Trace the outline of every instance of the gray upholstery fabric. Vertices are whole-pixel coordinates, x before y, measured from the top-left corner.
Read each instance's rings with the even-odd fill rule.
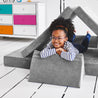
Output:
[[[30,70],[30,74],[29,81],[32,82],[40,82],[38,83],[42,82],[40,83],[45,82],[43,83],[58,85],[65,86],[80,87],[81,80],[83,76],[84,66],[84,62],[83,55],[81,54],[77,55],[77,56],[74,61],[68,61],[63,59],[57,55],[54,55],[43,59],[41,58],[40,57],[39,51],[35,50],[32,58]]]
[[[30,67],[31,60],[31,56],[27,57],[24,58],[21,53],[21,51],[25,48],[21,48],[21,49],[15,51],[5,56],[4,57],[4,64],[5,66],[16,67],[24,68],[29,69]]]
[[[95,22],[97,21],[95,21],[89,16],[88,15],[81,7],[77,7],[74,11],[77,16],[87,25],[90,29],[94,31],[94,34],[95,32],[98,36],[98,24]]]
[[[65,19],[70,19],[68,18],[72,19],[77,15],[73,12],[75,11],[69,7],[68,7],[65,9],[64,10],[60,15],[59,17],[63,17]],[[76,8],[75,7],[75,9],[76,9]]]
[[[89,43],[89,47],[97,48],[98,40],[98,36],[91,36],[90,42]],[[76,36],[75,41],[73,42],[81,44],[81,42],[84,40],[82,39],[86,36]]]
[[[87,75],[91,75],[98,76],[98,49],[93,49],[95,48],[91,49],[88,49],[88,50],[84,55],[85,68],[85,72]]]

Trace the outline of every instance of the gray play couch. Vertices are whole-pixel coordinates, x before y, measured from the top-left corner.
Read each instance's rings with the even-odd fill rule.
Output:
[[[26,57],[23,57],[22,53],[21,53],[25,48],[25,47],[21,49],[20,49],[9,54],[5,56],[4,57],[4,64],[5,66],[18,67],[23,68],[30,69],[30,74],[29,81],[32,82],[42,82],[50,84],[60,85],[65,86],[80,87],[82,82],[82,78],[84,74],[97,76],[98,74],[98,49],[96,48],[89,48],[87,52],[83,55],[84,54],[78,54],[75,59],[74,61],[67,61],[63,59],[57,55],[54,55],[44,59],[41,59],[39,54],[40,50],[41,49],[34,50],[33,53],[32,53]],[[92,37],[91,41],[90,42],[89,47],[96,47],[97,45],[97,37]],[[80,36],[79,35],[76,39],[76,41],[82,37]],[[93,43],[96,43],[96,45],[91,44]],[[80,41],[82,40],[78,40],[78,42]]]
[[[56,54],[52,56],[42,59],[40,56],[40,51],[35,50],[33,54],[32,61],[31,59],[30,72],[29,81],[31,82],[35,82],[44,83],[58,85],[65,86],[80,87],[84,73],[84,58],[83,54],[80,54],[76,56],[75,60],[71,62],[61,58],[60,56]]]
[[[57,55],[52,56],[45,59],[41,59],[39,53],[45,46],[49,41],[50,39],[49,29],[48,29],[36,39],[28,46],[18,50],[5,56],[4,57],[4,62],[5,66],[17,67],[24,68],[30,68],[30,74],[29,81],[34,82],[42,82],[51,84],[76,87],[80,87],[80,86],[84,72],[85,73],[88,75],[92,75],[97,76],[98,74],[98,51],[97,47],[98,37],[93,35],[90,41],[89,47],[90,47],[87,52],[83,55],[84,54],[78,54],[74,61],[73,62],[64,60],[62,59]],[[69,18],[72,19],[77,15],[97,34],[98,29],[98,25],[89,17],[86,14],[80,7],[78,7],[74,10],[73,10],[69,7],[65,9],[65,11],[58,17],[64,17],[65,19]],[[84,36],[77,36],[76,40],[74,41],[77,43],[81,43],[82,40]],[[87,21],[92,22],[93,24],[93,26],[87,23]],[[84,19],[83,17],[85,16],[86,18]],[[82,15],[82,16],[80,15],[81,13]],[[93,27],[94,25],[94,29]]]

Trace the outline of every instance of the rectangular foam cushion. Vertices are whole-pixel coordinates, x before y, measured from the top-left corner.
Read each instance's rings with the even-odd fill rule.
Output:
[[[86,53],[84,55],[85,69],[85,73],[88,75],[98,76],[98,49],[96,48],[90,48],[92,49],[88,49]]]
[[[29,69],[30,67],[31,60],[31,56],[25,57],[22,56],[21,51],[26,47],[19,49],[9,54],[4,56],[4,64],[5,66],[16,67]]]
[[[92,15],[87,14],[87,12],[80,7],[77,7],[74,11],[74,12],[86,25],[93,31],[94,31],[95,34],[98,35],[98,26],[97,21],[93,21],[95,20],[90,16]]]
[[[74,61],[68,61],[64,59],[63,59],[58,55],[57,54],[43,59],[43,58],[40,57],[40,52],[35,50],[32,58],[30,69],[30,74],[29,81],[31,82],[35,82],[42,83],[51,84],[65,86],[80,87],[80,86],[82,79],[84,71],[84,62],[83,55],[81,54],[77,55],[77,56]]]

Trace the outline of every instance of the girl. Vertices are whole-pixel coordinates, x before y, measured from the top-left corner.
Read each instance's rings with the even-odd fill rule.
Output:
[[[51,40],[47,45],[47,47],[43,49],[40,53],[41,58],[45,58],[52,55],[57,54],[61,56],[61,58],[63,58],[70,61],[73,61],[78,53],[80,52],[81,53],[85,52],[87,50],[90,38],[91,37],[89,33],[87,34],[83,40],[84,41],[80,44],[82,45],[76,44],[74,42],[75,37],[74,30],[75,32],[74,27],[74,25],[73,25],[71,20],[70,19],[66,19],[66,20],[63,18],[61,17],[57,19],[52,22],[49,29],[50,29],[51,35]]]

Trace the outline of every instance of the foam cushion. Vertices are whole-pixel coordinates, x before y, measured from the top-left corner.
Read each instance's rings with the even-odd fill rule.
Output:
[[[97,48],[98,40],[98,36],[91,36],[90,42],[89,43],[89,47]],[[76,43],[82,44],[80,43],[84,40],[82,39],[86,36],[76,36],[75,40],[73,41]]]
[[[97,48],[93,49],[95,48],[91,49],[87,49],[89,50],[84,54],[85,68],[85,73],[88,75],[98,76],[98,49]]]
[[[5,56],[4,57],[4,64],[5,66],[16,67],[23,68],[30,69],[30,65],[31,59],[32,56],[25,57],[25,58],[22,56],[21,51],[26,47],[19,49]]]
[[[94,31],[94,34],[95,32],[97,36],[98,34],[98,24],[96,22],[98,21],[94,21],[94,19],[89,16],[81,7],[77,7],[74,11],[75,14],[87,25],[90,29]]]
[[[58,85],[65,86],[80,87],[81,82],[82,80],[84,68],[84,62],[83,55],[81,54],[77,55],[77,56],[74,61],[68,61],[64,59],[63,59],[58,55],[57,54],[43,59],[43,58],[40,57],[40,52],[35,50],[32,58],[30,70],[30,74],[29,81],[32,82],[36,82],[40,83],[45,82],[43,83]]]

